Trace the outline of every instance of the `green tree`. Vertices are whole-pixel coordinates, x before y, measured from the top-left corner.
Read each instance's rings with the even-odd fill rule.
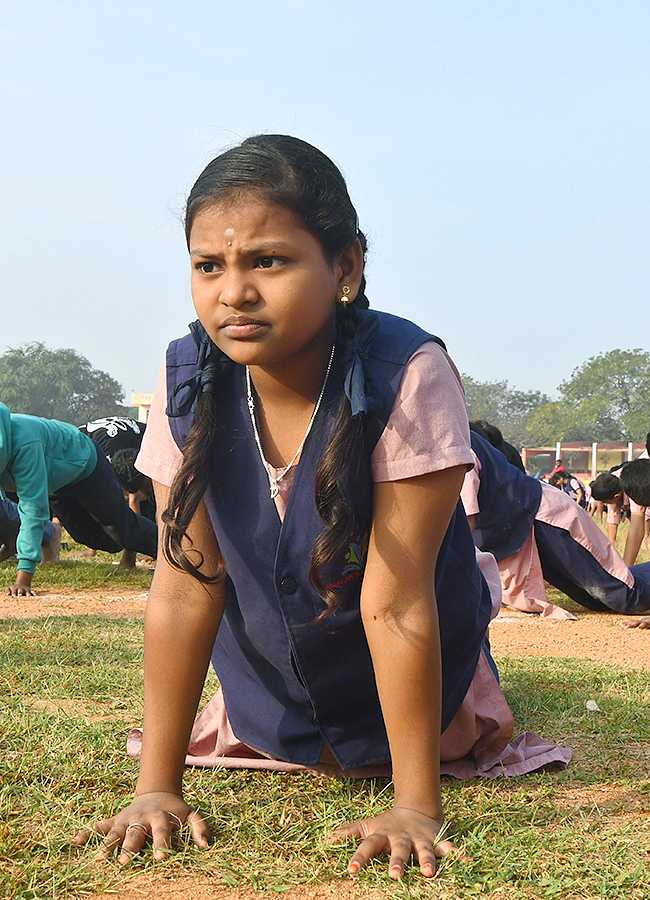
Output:
[[[644,440],[650,426],[650,353],[639,349],[626,351],[614,350],[594,356],[573,371],[571,378],[559,386],[560,400],[543,404],[532,412],[527,421],[530,444],[551,444],[558,440],[573,441],[601,441]]]
[[[51,350],[42,343],[32,342],[6,351],[0,358],[0,401],[6,404],[13,412],[27,414],[69,422],[78,425],[104,415],[125,415],[127,410],[122,404],[125,395],[118,382],[107,373],[93,368],[86,358],[72,349]]]
[[[582,441],[590,443],[595,440],[618,440],[618,431],[613,423],[602,420],[597,424],[598,412],[591,403],[568,405],[561,401],[548,401],[533,411],[526,421],[527,442],[528,446],[545,446],[554,444],[558,441]]]
[[[527,421],[532,412],[542,404],[549,402],[547,396],[539,391],[520,391],[509,387],[508,381],[480,382],[464,374],[462,378],[465,389],[469,420],[481,419],[497,426],[502,432],[505,438],[520,447],[528,440]]]

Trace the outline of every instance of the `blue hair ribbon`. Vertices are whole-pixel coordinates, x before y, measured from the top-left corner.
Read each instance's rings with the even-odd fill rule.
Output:
[[[197,346],[198,352],[195,375],[178,385],[168,399],[166,414],[170,417],[180,417],[188,415],[195,407],[201,395],[206,392],[214,392],[221,370],[227,358],[221,353],[214,353],[209,337],[199,320],[189,324],[189,329]]]
[[[359,310],[355,312],[356,318],[355,329],[351,344],[344,344],[341,360],[345,372],[344,391],[350,403],[352,417],[381,408],[381,399],[376,387],[366,374],[364,363],[369,357],[369,349],[380,326],[379,319],[373,311]],[[171,417],[181,417],[191,413],[203,392],[214,392],[221,371],[228,358],[222,353],[214,354],[208,334],[198,320],[188,326],[198,349],[198,354],[195,374],[175,388],[168,400],[166,413]]]
[[[346,370],[344,382],[344,391],[350,403],[352,416],[355,417],[362,413],[379,409],[381,405],[381,400],[376,387],[368,377],[366,373],[364,363],[369,357],[369,350],[374,338],[380,327],[379,317],[373,312],[369,310],[355,310],[356,324],[354,335],[351,343],[344,346],[342,358],[343,365]]]

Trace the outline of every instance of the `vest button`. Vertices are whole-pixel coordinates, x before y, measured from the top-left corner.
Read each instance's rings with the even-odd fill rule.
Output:
[[[293,594],[297,588],[297,581],[292,578],[288,577],[283,579],[280,583],[280,588],[283,593],[287,595]]]

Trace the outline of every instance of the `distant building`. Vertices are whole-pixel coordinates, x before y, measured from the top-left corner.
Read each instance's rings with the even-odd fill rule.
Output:
[[[623,462],[637,458],[646,448],[644,443],[624,442],[596,442],[592,443],[576,442],[558,442],[553,446],[522,448],[521,454],[524,465],[531,475],[536,476],[551,472],[554,467],[556,458],[561,458],[566,469],[580,478],[590,480],[594,478],[601,472],[607,472],[613,467],[619,465]]]
[[[143,422],[147,422],[149,411],[152,403],[153,393],[142,393],[132,392],[131,397],[131,406],[137,409],[138,415],[138,421]]]

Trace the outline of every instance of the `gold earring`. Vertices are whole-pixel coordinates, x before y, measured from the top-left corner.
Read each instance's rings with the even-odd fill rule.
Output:
[[[351,302],[351,298],[349,296],[351,289],[349,285],[343,285],[341,289],[343,295],[340,299],[340,301],[343,306],[347,306]]]

